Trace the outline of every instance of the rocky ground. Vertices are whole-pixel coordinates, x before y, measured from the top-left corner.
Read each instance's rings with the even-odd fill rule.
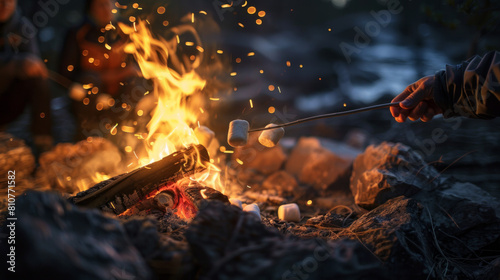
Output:
[[[197,217],[189,221],[179,218],[172,209],[144,211],[135,215],[118,217],[93,210],[76,207],[60,194],[49,192],[29,192],[17,198],[16,205],[17,228],[16,265],[18,271],[13,279],[27,279],[34,273],[43,279],[332,279],[497,279],[500,272],[500,217],[498,201],[475,184],[460,181],[440,171],[424,160],[418,151],[402,144],[384,143],[370,146],[363,150],[343,143],[315,138],[283,139],[281,146],[265,150],[252,140],[249,145],[236,151],[228,163],[227,183],[229,196],[246,204],[256,203],[260,210],[260,219],[255,213],[243,211],[239,207],[211,200],[201,201]],[[278,206],[295,202],[301,210],[300,221],[294,222],[278,219]],[[4,223],[1,237],[7,237],[9,233]],[[7,249],[6,238],[1,241],[2,252]]]

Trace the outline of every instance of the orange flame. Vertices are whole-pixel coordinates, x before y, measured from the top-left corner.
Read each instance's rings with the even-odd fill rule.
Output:
[[[192,25],[187,24],[172,28],[172,32],[177,35],[168,40],[161,38],[155,38],[144,21],[138,20],[133,28],[120,23],[121,30],[130,37],[131,42],[124,50],[134,55],[144,78],[153,80],[154,88],[153,92],[156,106],[152,113],[152,117],[147,126],[148,134],[145,140],[147,155],[140,155],[139,165],[144,165],[158,160],[183,148],[200,143],[193,130],[198,124],[199,116],[205,111],[201,108],[193,109],[187,106],[186,98],[201,91],[207,83],[194,71],[201,63],[203,52],[199,51],[199,55],[188,62],[176,56],[177,49],[180,43],[179,35],[188,33],[195,38],[195,44],[199,46],[198,50],[203,50],[198,34]],[[212,163],[199,163],[207,165],[207,171],[193,175],[191,179],[223,192],[220,176],[220,169]],[[172,70],[167,61],[174,65],[177,71]]]

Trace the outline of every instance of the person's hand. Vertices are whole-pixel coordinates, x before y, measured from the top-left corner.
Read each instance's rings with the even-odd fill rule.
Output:
[[[41,59],[33,55],[28,55],[22,62],[22,76],[24,76],[27,78],[35,78],[39,77],[46,78],[48,77],[48,71],[45,65]]]
[[[401,102],[399,107],[395,106],[390,107],[391,114],[397,122],[404,122],[408,118],[413,121],[420,119],[425,122],[429,121],[436,115],[443,112],[433,99],[433,94],[434,76],[427,76],[410,85],[400,94],[393,99],[392,102]]]

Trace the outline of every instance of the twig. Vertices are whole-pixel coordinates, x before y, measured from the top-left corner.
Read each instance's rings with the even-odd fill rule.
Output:
[[[472,150],[474,151],[470,151],[461,156],[454,161],[441,171],[440,170],[439,174],[434,177],[429,183],[431,183],[443,173],[450,167],[457,162],[466,156],[474,152],[476,152],[476,150]]]
[[[458,229],[460,229],[459,225],[456,222],[450,214],[443,208],[439,205],[436,204],[448,217],[452,220]]]

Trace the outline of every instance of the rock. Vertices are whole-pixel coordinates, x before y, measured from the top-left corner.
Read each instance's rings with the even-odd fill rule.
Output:
[[[135,217],[123,221],[123,225],[130,240],[158,277],[162,279],[194,279],[195,266],[187,243],[178,241],[164,234],[160,235],[158,231],[158,225],[157,221],[150,218],[142,217]],[[176,224],[176,223],[170,220],[170,224]]]
[[[437,189],[430,191],[422,191],[414,196],[420,203],[426,207],[426,214],[422,217],[429,225],[435,227],[436,236],[447,250],[461,256],[466,252],[475,252],[490,245],[500,237],[500,203],[484,190],[470,183],[463,183],[450,178],[441,182]]]
[[[338,180],[344,175],[350,171],[351,161],[347,159],[338,156],[322,146],[318,138],[308,138],[302,137],[291,153],[285,167],[286,171],[298,178],[299,182],[313,186],[317,190],[323,191]]]
[[[41,279],[100,279],[105,280],[121,278],[126,279],[151,279],[152,275],[149,268],[139,253],[129,240],[121,223],[117,220],[106,216],[95,210],[83,210],[71,205],[59,195],[47,192],[28,192],[16,200],[16,248],[16,273],[12,273],[8,277],[0,275],[1,279],[30,279],[35,275],[39,275]],[[1,252],[7,252],[7,242],[0,242]],[[1,226],[2,234],[8,233],[6,225],[11,221],[7,221]],[[6,264],[5,258],[6,254],[1,253],[2,264]],[[2,268],[0,274],[9,273],[6,268]]]
[[[75,144],[65,143],[58,144],[53,150],[42,154],[39,160],[40,166],[37,172],[37,177],[45,181],[53,187],[60,191],[71,193],[85,190],[97,183],[115,175],[126,172],[121,164],[121,155],[117,148],[112,143],[105,139],[101,138],[93,138],[92,141],[83,140]]]
[[[270,190],[276,190],[277,194],[281,196],[286,194],[290,194],[296,189],[298,185],[296,179],[286,171],[281,170],[274,173],[266,178],[262,184],[262,188]]]
[[[0,133],[0,174],[6,174],[10,170],[15,171],[16,179],[24,179],[28,178],[35,168],[35,158],[32,153],[30,148],[26,145],[24,141],[6,133]]]
[[[253,169],[264,175],[268,175],[280,170],[287,157],[280,145],[278,145],[272,148],[267,148],[259,144],[257,140],[258,133],[250,133],[248,143],[246,146],[236,149],[232,157],[234,161],[239,160],[243,162],[242,169]],[[238,165],[240,164],[236,163],[234,164]]]
[[[355,160],[353,174],[351,178],[351,187],[356,203],[365,208],[370,209],[379,205],[398,195],[402,195],[416,199],[426,210],[421,220],[429,227],[433,227],[436,237],[444,247],[455,254],[461,255],[465,252],[475,252],[491,244],[500,237],[500,203],[493,198],[487,192],[472,184],[459,182],[452,178],[444,178],[431,166],[424,162],[418,154],[406,146],[400,144],[382,143],[381,145],[368,147],[365,153],[361,155]]]
[[[347,229],[338,234],[349,236],[364,243],[371,251],[381,259],[390,270],[394,272],[391,276],[395,279],[412,279],[449,277],[451,279],[488,279],[494,269],[498,269],[498,264],[484,262],[484,258],[490,258],[491,252],[499,249],[500,221],[495,214],[495,210],[499,209],[497,202],[491,201],[485,193],[481,192],[479,188],[469,184],[448,182],[448,188],[439,189],[432,193],[422,191],[416,198],[406,198],[402,196],[392,199],[362,216],[351,224]],[[318,224],[328,220],[324,218],[313,220],[309,223]]]
[[[420,155],[403,144],[384,142],[377,146],[372,145],[367,148],[364,153],[358,156],[355,160],[353,165],[353,169],[350,181],[350,187],[356,203],[362,207],[368,209],[372,209],[384,203],[389,199],[403,195],[410,197],[423,189],[434,189],[438,181],[433,179],[438,177],[439,173],[422,159]]]
[[[318,139],[310,137],[302,137],[296,144],[291,153],[286,163],[285,169],[289,173],[298,177],[300,174],[304,164],[312,153],[317,153],[323,150]]]
[[[186,233],[186,237],[190,245],[192,255],[200,266],[199,279],[307,279],[380,279],[386,279],[381,268],[381,264],[359,242],[350,240],[341,240],[334,242],[325,242],[318,239],[300,239],[284,237],[275,230],[267,227],[249,213],[245,213],[236,207],[227,206],[217,202],[208,202],[195,218]]]
[[[359,240],[381,260],[388,267],[391,272],[391,279],[425,279],[428,273],[433,271],[433,263],[434,251],[428,230],[420,220],[423,208],[416,200],[405,198],[402,196],[386,201],[388,202],[365,214],[351,224],[348,229],[341,232],[340,235],[351,236],[351,238]]]

